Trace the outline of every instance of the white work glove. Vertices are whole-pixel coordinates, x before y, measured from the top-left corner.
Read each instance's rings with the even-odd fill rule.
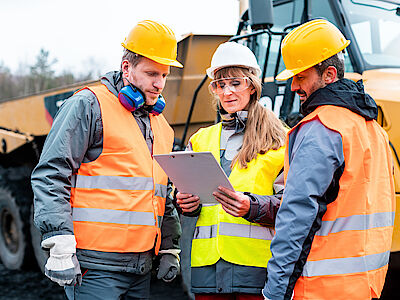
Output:
[[[57,283],[61,286],[70,285],[81,284],[82,277],[79,263],[76,256],[76,241],[74,235],[56,235],[42,241],[41,246],[50,249],[50,255],[45,266],[45,275],[51,280]]]
[[[180,272],[180,261],[179,254],[180,250],[176,249],[171,249],[167,250],[160,250],[159,254],[161,255],[157,276],[158,279],[161,279],[166,282],[171,282]]]

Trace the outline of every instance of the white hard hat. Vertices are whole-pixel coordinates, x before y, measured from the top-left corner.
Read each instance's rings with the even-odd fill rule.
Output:
[[[226,42],[219,45],[214,54],[211,61],[211,65],[206,71],[208,76],[213,80],[215,71],[225,67],[234,66],[246,67],[254,71],[257,76],[261,76],[261,70],[258,64],[255,56],[251,50],[247,47],[241,44],[234,42]]]

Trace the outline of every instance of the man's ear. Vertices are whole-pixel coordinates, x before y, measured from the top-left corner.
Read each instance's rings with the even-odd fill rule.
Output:
[[[130,65],[128,60],[123,60],[121,64],[121,69],[123,77],[128,78],[129,72],[129,67]]]
[[[322,76],[323,81],[324,79],[325,84],[329,84],[334,82],[337,81],[337,69],[333,66],[328,66],[326,70],[324,72]]]

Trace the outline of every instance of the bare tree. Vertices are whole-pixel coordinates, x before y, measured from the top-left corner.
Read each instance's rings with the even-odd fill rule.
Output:
[[[33,89],[33,92],[37,92],[55,87],[53,83],[54,81],[54,76],[55,72],[52,68],[55,63],[57,63],[57,58],[50,61],[49,52],[41,48],[40,52],[36,58],[36,63],[30,67],[30,73],[31,81]]]
[[[54,66],[57,62],[56,58],[51,59],[49,51],[42,48],[36,58],[36,62],[31,66],[20,65],[20,70],[29,70],[28,74],[21,71],[16,74],[11,73],[9,68],[5,66],[3,62],[0,62],[0,100],[13,98],[28,95],[46,90],[72,84],[81,81],[93,79],[95,73],[99,73],[92,69],[88,69],[87,73],[75,75],[71,72],[65,69],[59,76],[55,74]],[[91,65],[95,66],[96,64]]]

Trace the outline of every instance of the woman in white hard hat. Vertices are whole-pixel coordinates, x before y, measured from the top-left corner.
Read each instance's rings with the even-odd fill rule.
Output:
[[[260,68],[254,55],[249,48],[235,42],[228,42],[220,45],[212,57],[211,67],[206,70],[208,75],[212,80],[209,89],[216,97],[222,122],[206,128],[202,128],[190,138],[188,149],[196,152],[211,151],[226,173],[236,191],[221,188],[213,194],[220,205],[201,205],[199,196],[177,192],[177,202],[185,216],[199,216],[192,241],[191,265],[192,269],[192,291],[197,299],[263,299],[261,291],[265,283],[267,262],[271,256],[269,246],[274,233],[273,227],[275,215],[279,205],[279,198],[274,191],[274,185],[283,168],[284,153],[285,129],[280,120],[270,111],[261,106],[258,101],[261,94]],[[283,188],[283,179],[280,186]]]

